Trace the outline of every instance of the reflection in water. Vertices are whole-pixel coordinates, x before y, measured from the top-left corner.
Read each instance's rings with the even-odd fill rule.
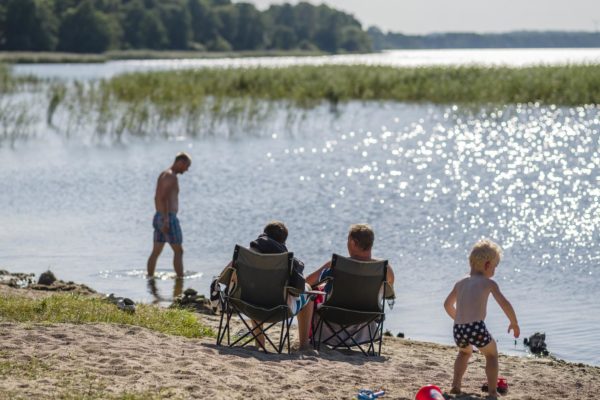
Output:
[[[175,277],[173,287],[173,294],[171,299],[162,297],[159,292],[156,282],[156,277],[151,277],[147,279],[147,283],[148,291],[153,297],[152,304],[156,305],[162,303],[172,301],[182,294],[183,288],[184,278]]]

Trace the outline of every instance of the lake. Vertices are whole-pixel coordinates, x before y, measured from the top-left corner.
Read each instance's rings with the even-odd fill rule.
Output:
[[[73,132],[68,137],[39,123],[35,138],[0,149],[0,269],[39,273],[49,268],[60,278],[85,283],[100,291],[130,297],[137,301],[168,303],[174,292],[170,250],[166,248],[158,263],[159,279],[155,293],[148,289],[144,266],[151,249],[154,184],[160,171],[169,166],[175,153],[185,149],[194,159],[191,169],[180,178],[180,214],[184,235],[186,279],[183,285],[207,294],[210,281],[230,260],[235,243],[247,245],[270,219],[284,220],[289,229],[288,247],[313,271],[330,258],[333,251],[344,255],[348,225],[366,221],[375,228],[374,256],[388,258],[396,273],[396,301],[384,325],[394,333],[403,332],[409,338],[452,344],[452,322],[445,314],[442,304],[455,281],[468,272],[468,251],[481,236],[493,239],[505,249],[495,278],[517,311],[524,338],[537,331],[546,332],[549,351],[561,358],[600,365],[600,303],[595,296],[600,289],[600,107],[593,105],[569,108],[531,104],[473,109],[453,105],[441,106],[387,102],[349,102],[332,111],[326,104],[309,110],[277,109],[248,132],[243,123],[230,124],[228,133],[210,132],[197,138],[132,138],[120,144],[90,144]],[[54,65],[16,66],[15,71],[45,76],[94,79],[150,65],[179,68],[178,61],[119,62],[96,65]],[[502,352],[525,355],[524,347],[505,332],[509,322],[491,299],[487,323]],[[482,62],[493,50],[392,52],[446,62],[450,54],[459,54],[455,62]],[[586,62],[598,62],[600,50],[539,50],[559,63],[570,62],[572,54],[586,54]],[[198,63],[261,63],[264,59],[190,60]],[[506,60],[528,54],[526,50],[495,51]],[[32,107],[46,108],[29,99]],[[543,56],[536,63],[551,62]],[[371,58],[393,57],[386,53]]]

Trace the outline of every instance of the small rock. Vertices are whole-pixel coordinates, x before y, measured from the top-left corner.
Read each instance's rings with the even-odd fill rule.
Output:
[[[49,286],[53,284],[57,279],[53,273],[49,270],[47,270],[47,271],[41,274],[38,280],[38,285],[45,285]]]
[[[404,338],[405,336],[403,332],[399,332],[396,336],[399,338]]]

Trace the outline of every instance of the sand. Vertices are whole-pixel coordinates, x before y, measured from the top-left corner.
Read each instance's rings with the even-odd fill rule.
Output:
[[[447,391],[451,382],[455,350],[451,347],[390,337],[385,337],[381,356],[368,358],[359,353],[351,354],[328,350],[318,352],[283,354],[265,354],[254,349],[216,347],[214,338],[190,339],[166,335],[140,327],[103,324],[76,325],[70,324],[45,325],[2,322],[0,315],[0,399],[27,398],[43,399],[58,398],[122,398],[126,395],[142,398],[282,399],[351,399],[360,388],[386,389],[385,399],[412,399],[422,385],[433,383]],[[510,387],[505,399],[574,399],[597,398],[600,394],[600,368],[547,358],[541,359],[500,355],[501,372],[508,380]],[[463,399],[485,398],[480,388],[485,379],[483,357],[475,354],[469,366],[463,388],[468,394],[455,397]],[[46,293],[0,286],[0,298],[5,295],[47,296]],[[217,324],[217,318],[198,314],[198,318],[213,326]]]

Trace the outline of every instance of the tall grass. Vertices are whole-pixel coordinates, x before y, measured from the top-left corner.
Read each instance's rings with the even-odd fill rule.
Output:
[[[461,67],[438,67],[404,68],[359,65],[355,66],[333,65],[329,66],[302,66],[278,68],[209,69],[136,73],[118,76],[106,82],[101,89],[108,91],[121,101],[128,103],[148,101],[158,105],[168,105],[174,108],[199,102],[207,96],[234,98],[249,98],[271,100],[289,100],[305,106],[324,100],[334,103],[351,100],[386,100],[406,102],[427,102],[441,104],[461,103],[466,104],[496,103],[503,104],[536,102],[561,105],[596,104],[600,102],[600,65],[542,66],[522,68],[465,66]]]
[[[129,136],[147,137],[161,135],[169,137],[182,135],[195,137],[218,133],[243,132],[247,134],[265,129],[263,123],[273,115],[274,110],[295,114],[300,110],[328,103],[334,108],[347,101],[388,101],[467,105],[475,107],[521,103],[536,103],[566,106],[600,103],[600,65],[542,66],[522,68],[466,66],[462,67],[437,67],[403,68],[357,65],[329,65],[276,68],[208,69],[131,73],[100,81],[73,82],[38,80],[34,78],[13,76],[7,67],[0,66],[0,143],[27,137],[34,126],[45,119],[47,126],[68,137],[73,133],[95,140],[114,142]],[[21,92],[36,100],[31,104],[23,104],[23,98],[12,94]]]
[[[0,297],[0,321],[44,323],[71,323],[75,324],[92,323],[108,323],[134,325],[143,327],[167,334],[195,338],[214,336],[212,329],[200,323],[195,315],[189,311],[173,309],[164,309],[149,305],[138,304],[135,313],[129,313],[119,310],[116,306],[101,299],[68,294],[56,294],[44,299],[32,299],[11,296],[5,297]]]

